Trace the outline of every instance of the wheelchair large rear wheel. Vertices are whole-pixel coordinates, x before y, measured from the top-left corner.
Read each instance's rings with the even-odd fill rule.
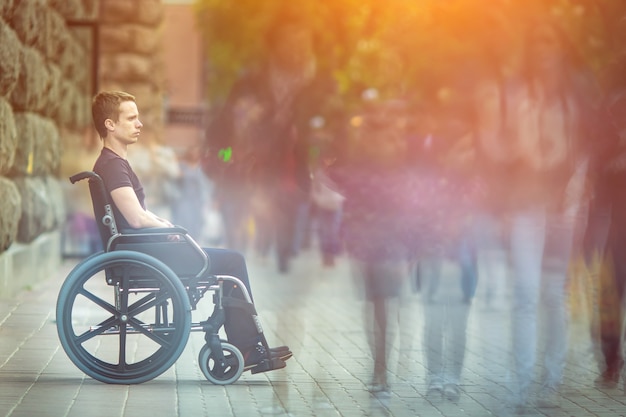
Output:
[[[216,359],[216,356],[207,343],[205,344],[200,351],[198,359],[200,368],[206,378],[214,384],[221,385],[227,385],[236,382],[242,374],[244,369],[244,359],[242,354],[238,348],[229,343],[222,341],[221,346],[223,354],[223,362]]]
[[[187,293],[179,278],[164,263],[153,257],[134,251],[114,251],[87,258],[72,270],[61,287],[57,302],[56,313],[57,329],[61,344],[71,361],[86,374],[99,381],[116,384],[137,384],[156,378],[172,366],[184,350],[191,330],[191,309]]]

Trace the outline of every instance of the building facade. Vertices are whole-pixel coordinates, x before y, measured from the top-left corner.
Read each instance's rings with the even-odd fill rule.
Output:
[[[0,297],[9,297],[45,278],[60,265],[68,238],[76,232],[74,219],[92,216],[86,184],[70,185],[67,176],[91,168],[101,146],[91,123],[90,103],[94,93],[105,88],[129,91],[137,97],[145,127],[136,154],[145,156],[142,168],[150,170],[150,147],[164,141],[164,123],[165,71],[162,36],[164,5],[160,0],[0,0]]]

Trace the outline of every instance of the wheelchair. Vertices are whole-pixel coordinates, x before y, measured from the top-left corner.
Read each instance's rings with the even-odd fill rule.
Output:
[[[85,258],[72,269],[61,286],[56,305],[56,320],[58,336],[65,352],[74,365],[89,376],[101,382],[113,384],[138,384],[154,379],[170,368],[181,355],[192,331],[202,331],[206,342],[199,353],[198,364],[205,378],[217,386],[235,383],[246,369],[243,354],[237,347],[220,338],[219,332],[226,320],[223,299],[224,283],[229,281],[240,288],[248,305],[253,306],[250,295],[241,280],[234,276],[208,274],[210,259],[183,227],[118,230],[113,210],[101,178],[95,172],[85,171],[69,177],[72,184],[88,178],[93,207],[104,249]],[[192,312],[207,292],[213,295],[214,308],[210,317],[202,322],[192,323]],[[269,357],[251,369],[252,374],[285,367],[281,359]],[[269,351],[258,317],[254,311],[252,317],[262,344]]]

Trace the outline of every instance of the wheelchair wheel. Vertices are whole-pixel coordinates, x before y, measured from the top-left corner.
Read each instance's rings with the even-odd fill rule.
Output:
[[[186,290],[176,275],[164,263],[153,257],[134,251],[114,251],[90,257],[78,264],[70,273],[61,287],[57,301],[56,312],[57,331],[62,346],[71,361],[86,374],[99,381],[116,384],[137,384],[156,378],[173,365],[185,348],[191,329],[191,309]]]
[[[206,343],[202,348],[198,356],[199,366],[207,380],[217,385],[226,385],[231,384],[237,381],[243,372],[244,368],[244,359],[242,354],[238,348],[231,344],[226,342],[221,342],[222,349],[225,361],[223,365],[215,359],[210,347]]]

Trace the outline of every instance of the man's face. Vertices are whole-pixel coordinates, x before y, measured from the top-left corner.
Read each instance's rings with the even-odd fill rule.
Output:
[[[112,135],[121,142],[127,144],[131,144],[137,142],[142,125],[143,126],[139,119],[139,112],[136,103],[132,101],[125,101],[120,104],[120,110],[118,120],[112,123],[113,128]]]

